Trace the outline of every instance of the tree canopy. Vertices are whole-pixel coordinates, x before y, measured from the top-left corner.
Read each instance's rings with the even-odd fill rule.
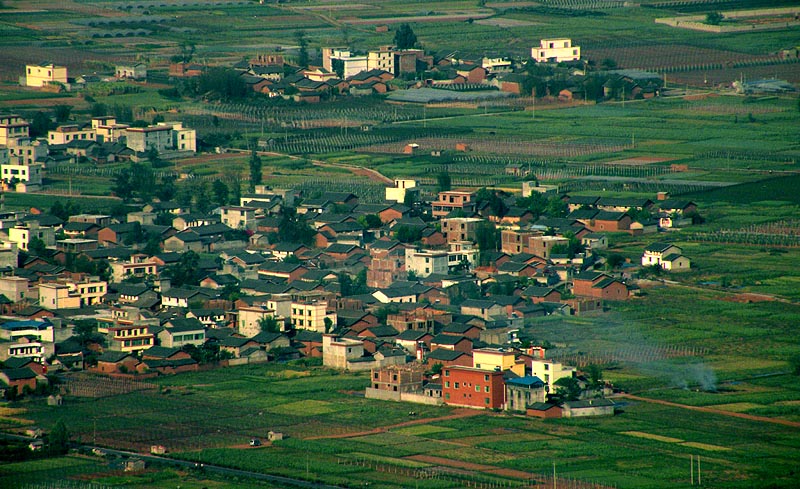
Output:
[[[397,49],[409,49],[415,47],[417,43],[417,38],[409,23],[402,23],[395,33],[394,39],[394,43]]]

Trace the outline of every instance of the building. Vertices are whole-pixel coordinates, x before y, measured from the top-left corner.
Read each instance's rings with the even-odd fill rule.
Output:
[[[554,393],[556,389],[555,383],[561,378],[574,377],[576,371],[576,367],[564,366],[563,364],[544,359],[533,359],[531,362],[531,375],[540,379],[544,382],[544,388],[546,393]]]
[[[142,128],[134,127],[130,127],[125,130],[127,138],[127,147],[137,152],[143,153],[148,151],[152,148],[159,152],[182,151],[196,152],[196,132],[194,129],[184,128],[182,122],[172,122],[168,123],[162,122],[154,126],[150,126]]]
[[[476,408],[495,409],[502,409],[505,403],[505,385],[502,372],[496,371],[489,371],[467,367],[449,366],[442,369],[442,390],[444,403],[450,405]]]
[[[378,50],[368,51],[367,58],[367,70],[382,70],[395,75],[395,61],[394,46],[381,46]]]
[[[139,63],[132,65],[120,65],[116,66],[115,73],[116,78],[120,79],[143,80],[147,79],[147,66],[143,63]]]
[[[64,145],[74,141],[96,141],[96,131],[94,127],[83,127],[76,125],[62,125],[53,130],[48,131],[48,135],[47,139],[49,145]]]
[[[562,407],[562,417],[567,418],[593,416],[611,416],[614,414],[615,404],[613,401],[602,398],[593,399],[565,402]]]
[[[56,83],[60,83],[65,85],[68,83],[67,72],[67,68],[63,66],[57,66],[52,63],[46,62],[38,65],[26,65],[25,80],[24,85],[30,87],[42,87]]]
[[[39,305],[47,310],[72,309],[99,304],[107,292],[107,283],[94,277],[89,277],[86,279],[78,282],[70,280],[56,283],[44,283],[39,285]]]
[[[688,270],[691,265],[690,260],[686,257],[682,255],[682,248],[668,243],[656,242],[646,247],[643,254],[641,261],[642,266],[652,266],[656,265],[667,271]]]
[[[438,251],[411,249],[405,249],[405,268],[407,272],[412,272],[418,277],[426,277],[432,274],[447,274],[449,269],[449,259],[447,251]]]
[[[221,222],[233,229],[242,229],[255,230],[257,226],[256,217],[256,208],[252,207],[230,206],[224,206],[220,208],[221,214]]]
[[[535,47],[531,49],[531,58],[538,62],[556,62],[575,61],[580,59],[580,47],[572,45],[571,39],[542,39],[538,48]]]
[[[129,353],[148,349],[155,345],[155,337],[150,331],[147,321],[140,321],[121,320],[112,322],[102,321],[98,321],[98,333],[105,334],[107,338],[108,350]]]
[[[254,336],[261,332],[261,321],[269,317],[276,317],[275,310],[265,306],[252,305],[237,308],[237,321],[236,328],[239,333],[249,338]]]
[[[137,278],[154,277],[158,275],[158,262],[144,254],[133,254],[129,261],[109,262],[109,265],[112,271],[112,280],[115,282],[120,282],[128,278],[136,277]]]
[[[441,231],[449,244],[456,241],[467,241],[476,242],[476,233],[479,223],[484,222],[485,219],[469,217],[455,217],[453,218],[443,218],[440,220],[441,224]]]
[[[8,276],[6,277],[0,277],[0,293],[13,302],[19,302],[26,298],[30,298],[30,290],[29,281],[27,278],[14,276]]]
[[[335,311],[328,311],[328,305],[327,301],[321,300],[312,300],[310,301],[293,301],[291,304],[291,313],[290,317],[293,328],[298,329],[305,329],[321,333],[326,333],[337,324],[337,315]]]
[[[35,221],[31,221],[27,223],[18,225],[8,230],[8,241],[15,243],[20,250],[29,251],[29,245],[35,239],[39,239],[47,246],[51,246],[55,245],[55,234],[53,229],[49,227],[39,227]]]
[[[507,371],[511,371],[520,377],[525,375],[525,363],[517,360],[514,352],[500,348],[481,348],[472,350],[473,358],[473,367],[477,369],[503,372]]]
[[[419,191],[416,180],[408,179],[395,179],[393,187],[387,187],[385,190],[385,200],[390,201],[395,201],[399,203],[406,203],[406,193],[413,192],[415,196],[415,201],[419,195]]]
[[[412,392],[421,390],[424,378],[424,369],[419,365],[392,365],[378,369],[372,369],[371,374],[371,381],[373,389],[395,392]]]
[[[106,142],[117,142],[121,136],[126,136],[126,131],[130,126],[126,124],[118,124],[115,117],[111,116],[103,116],[101,117],[93,117],[91,123],[92,127],[96,133],[97,141],[101,143]]]
[[[327,70],[338,74],[345,79],[349,78],[363,71],[369,71],[368,62],[368,56],[364,55],[355,55],[346,49],[336,48],[322,48],[322,53],[323,67]]]
[[[476,204],[473,200],[474,196],[474,192],[453,190],[454,191],[447,191],[439,192],[437,200],[432,203],[432,216],[435,218],[441,218],[456,210],[460,210],[466,215],[472,215],[476,210]]]
[[[522,376],[524,377],[513,378],[506,381],[506,402],[505,409],[512,411],[526,412],[528,408],[536,404],[545,402],[546,398],[545,384],[542,380],[534,376]]]
[[[30,124],[26,121],[16,114],[0,114],[0,146],[5,146],[10,145],[12,141],[23,138],[24,139],[29,138],[29,130]]]

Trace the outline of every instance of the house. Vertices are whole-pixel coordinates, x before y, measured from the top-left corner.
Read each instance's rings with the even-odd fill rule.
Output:
[[[143,63],[137,63],[132,65],[117,65],[115,69],[115,77],[119,79],[144,80],[147,78],[147,66]]]
[[[615,407],[615,403],[610,400],[602,398],[582,400],[574,401],[569,401],[562,404],[562,417],[567,418],[593,416],[613,416]]]
[[[373,389],[394,392],[412,392],[421,390],[423,385],[424,377],[424,370],[420,365],[392,365],[385,367],[371,370],[370,379]]]
[[[505,409],[511,411],[526,412],[528,408],[538,403],[544,403],[546,399],[545,383],[536,376],[523,376],[506,380],[506,402]]]
[[[440,334],[432,338],[430,347],[432,352],[438,349],[442,349],[465,352],[472,352],[473,348],[473,341],[468,337],[444,334]]]
[[[430,344],[433,338],[432,334],[423,330],[418,330],[410,329],[402,332],[394,338],[395,343],[413,355],[418,355],[419,350],[430,350]]]
[[[18,394],[23,394],[26,390],[35,391],[37,384],[37,375],[30,367],[25,367],[21,368],[0,370],[0,382],[2,382],[11,389],[16,388]]]
[[[558,405],[542,402],[537,402],[529,406],[526,410],[526,415],[529,416],[545,419],[560,418],[562,417],[562,408]]]
[[[481,348],[479,349],[473,349],[473,367],[477,369],[496,371],[510,371],[519,376],[525,376],[525,362],[517,359],[515,352],[501,348]]]
[[[502,371],[489,371],[467,367],[455,366],[443,367],[441,376],[443,400],[446,405],[490,409],[501,409],[505,402],[505,385]]]
[[[204,324],[195,318],[180,318],[167,321],[163,330],[159,332],[157,336],[161,345],[170,348],[180,348],[186,345],[202,346],[206,340]]]
[[[268,351],[279,348],[289,348],[291,345],[288,337],[280,333],[262,331],[250,339],[258,343],[266,351]]]
[[[626,285],[601,272],[591,272],[587,271],[574,276],[572,280],[572,290],[574,295],[609,300],[624,300],[628,298],[628,290]]]
[[[530,286],[522,292],[522,296],[529,298],[533,303],[550,302],[560,302],[562,295],[558,290],[549,287],[535,286]]]
[[[49,62],[45,62],[37,65],[26,65],[25,72],[25,80],[24,85],[30,87],[45,87],[49,85],[58,84],[66,85],[68,83],[67,70],[66,66],[58,66]]]
[[[150,332],[148,325],[140,322],[119,321],[108,325],[98,324],[98,332],[105,333],[107,338],[108,350],[123,353],[129,353],[147,349],[155,345],[155,335]]]
[[[531,375],[543,381],[545,393],[554,393],[556,390],[556,382],[562,378],[575,377],[576,368],[546,359],[535,358],[531,360]]]
[[[292,326],[297,329],[306,329],[321,333],[328,333],[337,323],[337,315],[335,311],[329,311],[328,302],[323,300],[300,300],[291,302],[291,313],[290,318]]]
[[[236,336],[228,336],[220,339],[218,343],[221,351],[225,351],[233,355],[234,358],[240,358],[250,349],[261,350],[259,343],[249,338],[245,338]]]
[[[646,247],[641,260],[642,266],[659,266],[665,270],[670,271],[688,270],[691,265],[690,260],[686,257],[682,255],[682,248],[668,243],[659,242],[655,242]]]
[[[496,316],[507,316],[506,308],[501,304],[489,298],[485,299],[468,299],[462,302],[460,308],[460,314],[476,316],[487,320]]]
[[[127,352],[117,351],[107,351],[98,357],[96,366],[94,370],[100,373],[104,373],[108,374],[120,372],[133,372],[137,370],[137,366],[140,364],[139,360]]]
[[[453,322],[441,328],[440,334],[449,335],[462,336],[471,339],[478,339],[482,330],[479,326],[473,324],[469,324],[458,322]]]
[[[540,47],[535,47],[531,49],[531,56],[536,62],[545,63],[543,62],[558,63],[568,61],[575,61],[579,60],[581,56],[580,51],[580,47],[573,45],[571,39],[561,38],[563,39],[540,39]]]
[[[212,294],[207,289],[199,288],[175,287],[161,293],[161,299],[163,307],[175,307],[186,308],[190,307],[190,303],[197,302],[203,302],[211,298]]]
[[[446,216],[455,210],[459,210],[466,215],[470,215],[476,212],[476,204],[474,201],[474,193],[469,191],[461,190],[453,190],[449,191],[438,192],[437,200],[432,203],[432,216],[435,218],[441,218]]]

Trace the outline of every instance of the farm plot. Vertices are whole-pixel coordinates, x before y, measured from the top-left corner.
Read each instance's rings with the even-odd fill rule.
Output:
[[[470,151],[480,154],[487,154],[509,156],[572,157],[590,154],[618,152],[630,147],[624,141],[604,140],[596,140],[542,141],[533,142],[528,139],[501,137],[488,139],[471,136],[456,137],[422,138],[396,143],[380,144],[360,148],[359,151],[375,153],[402,154],[406,145],[413,143],[418,145],[419,151],[428,152],[436,150],[453,149],[459,143],[467,145]]]
[[[588,48],[583,51],[585,57],[599,62],[605,59],[613,59],[620,67],[656,70],[668,68],[689,70],[700,69],[709,69],[713,66],[732,66],[736,63],[740,63],[748,61],[763,61],[776,62],[781,59],[776,56],[754,56],[726,50],[706,48],[683,44],[642,44],[638,45],[625,46]]]

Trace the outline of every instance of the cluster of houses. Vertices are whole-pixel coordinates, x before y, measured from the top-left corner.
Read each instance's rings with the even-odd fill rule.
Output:
[[[481,90],[492,89],[519,95],[531,95],[521,63],[508,56],[498,55],[471,55],[455,52],[439,55],[430,54],[421,49],[399,49],[390,45],[358,54],[345,47],[322,47],[321,52],[321,64],[300,69],[286,64],[283,53],[263,54],[234,64],[233,69],[239,71],[242,80],[252,91],[272,97],[282,97],[305,102],[318,102],[331,94],[369,95],[383,93],[408,86],[412,88],[427,87],[464,90]],[[588,97],[578,80],[586,74],[586,66],[581,60],[580,47],[573,45],[571,38],[541,39],[538,47],[531,48],[531,58],[539,63],[574,65],[573,74],[579,77],[572,83],[535,95],[541,97],[547,95],[562,101],[571,101]],[[628,98],[648,98],[656,95],[663,85],[661,75],[637,70],[612,70],[607,73],[607,83],[603,88],[603,96],[612,97],[624,92]],[[169,75],[176,78],[201,76],[207,68],[201,64],[187,62],[171,64]],[[417,79],[416,84],[391,83],[395,79]]]
[[[362,203],[357,195],[343,191],[314,194],[257,186],[254,193],[242,195],[240,205],[221,206],[204,215],[173,202],[152,202],[130,211],[122,223],[108,215],[78,214],[65,220],[37,210],[0,212],[0,332],[0,361],[25,359],[45,369],[89,368],[109,375],[159,375],[201,368],[199,350],[208,349],[231,364],[302,357],[321,358],[324,365],[349,370],[372,370],[416,361],[447,366],[444,376],[490,364],[474,351],[518,345],[535,319],[554,314],[583,314],[602,311],[605,301],[628,300],[633,288],[621,273],[601,272],[603,258],[596,252],[608,246],[606,232],[631,232],[626,226],[606,227],[622,219],[538,218],[508,199],[508,210],[501,218],[475,191],[463,189],[441,191],[421,212],[400,202],[419,201],[416,181],[399,179],[387,188],[383,203]],[[280,241],[285,207],[312,233],[306,243]],[[599,199],[572,212],[587,212],[586,206],[616,206],[600,212],[626,215],[625,206],[654,208],[654,202]],[[658,252],[664,268],[677,269],[689,264],[675,246],[656,244],[645,253]],[[476,244],[482,226],[497,226],[502,237],[498,249],[480,250]],[[73,325],[90,322],[103,341],[75,342]],[[197,280],[175,284],[172,280],[190,252],[197,253],[190,267]],[[4,383],[29,382],[31,365],[12,364]],[[673,213],[695,209],[686,205],[660,204]],[[580,248],[568,254],[567,245],[578,240]],[[550,190],[525,183],[528,192]],[[569,205],[580,198],[560,195]],[[548,384],[547,374],[532,373]],[[447,383],[441,397],[447,401]]]
[[[0,114],[0,176],[3,190],[21,192],[37,191],[41,189],[45,170],[48,165],[70,164],[82,159],[99,163],[146,159],[153,150],[157,151],[159,158],[167,159],[187,156],[196,153],[196,130],[184,127],[180,122],[162,122],[144,127],[133,127],[128,124],[118,123],[114,116],[95,117],[85,124],[71,124],[61,125],[49,131],[45,137],[35,138],[30,136],[30,123],[17,114]]]

